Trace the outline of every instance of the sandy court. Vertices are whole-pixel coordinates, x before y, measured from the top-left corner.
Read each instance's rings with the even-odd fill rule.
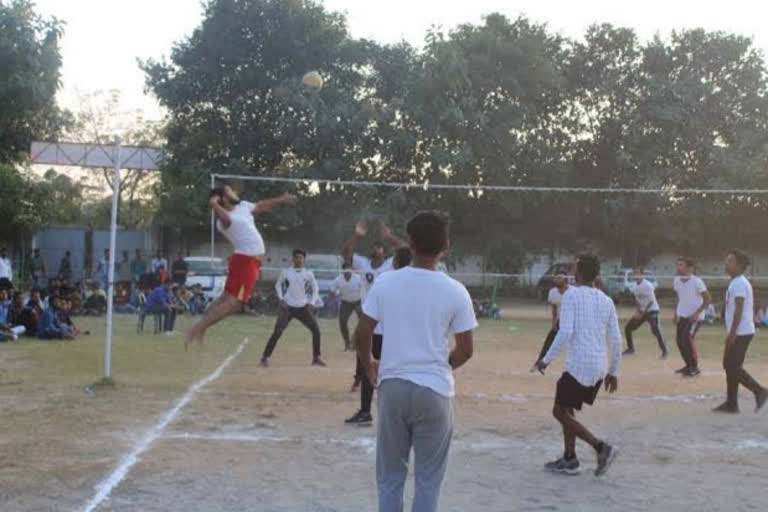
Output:
[[[267,370],[256,365],[273,319],[240,318],[214,332],[205,348],[182,355],[179,339],[158,343],[149,336],[135,342],[128,334],[118,340],[123,376],[117,388],[88,394],[76,385],[81,374],[53,376],[25,385],[0,386],[2,410],[18,413],[15,422],[5,413],[0,438],[6,461],[0,475],[7,484],[0,495],[1,510],[81,510],[124,458],[195,383],[209,375],[249,336],[250,341],[219,377],[197,391],[113,486],[95,511],[342,511],[375,510],[375,428],[345,427],[342,420],[358,408],[358,395],[348,393],[354,359],[342,352],[334,321],[322,322],[327,369],[309,368],[310,345],[307,333],[299,326],[290,326]],[[742,414],[737,417],[717,416],[708,411],[723,397],[724,375],[719,368],[720,328],[707,328],[700,336],[704,375],[689,381],[672,374],[680,364],[674,347],[670,359],[660,362],[647,328],[637,332],[638,355],[624,360],[618,395],[603,395],[580,416],[596,433],[619,447],[620,454],[607,476],[594,478],[594,456],[583,443],[577,446],[584,472],[575,478],[550,475],[541,466],[562,452],[561,436],[550,411],[561,360],[545,377],[528,373],[547,328],[543,308],[533,307],[505,321],[484,321],[477,335],[476,356],[457,375],[456,426],[451,458],[441,500],[441,511],[596,510],[765,510],[768,503],[768,411],[755,416],[751,397],[741,393]],[[42,373],[54,361],[36,350],[5,353],[3,360],[21,367],[4,375],[2,381],[27,380],[21,368]],[[760,380],[768,381],[767,353],[757,338],[747,366]],[[98,354],[98,341],[91,347],[44,347],[60,350]],[[52,422],[21,430],[30,417],[48,416]],[[124,362],[134,356],[135,367]]]

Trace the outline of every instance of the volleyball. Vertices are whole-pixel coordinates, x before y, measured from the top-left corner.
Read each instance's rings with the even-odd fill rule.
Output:
[[[314,89],[320,89],[323,85],[324,82],[322,76],[316,71],[310,71],[305,74],[302,79],[302,82],[307,86]]]

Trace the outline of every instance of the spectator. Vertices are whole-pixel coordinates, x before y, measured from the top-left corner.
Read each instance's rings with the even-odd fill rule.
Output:
[[[110,250],[105,248],[103,258],[99,261],[96,273],[99,279],[100,285],[102,289],[106,291],[108,288],[108,274],[110,255]]]
[[[179,306],[178,310],[186,312],[190,312],[191,310],[190,302],[192,295],[190,291],[184,286],[174,286],[173,292],[174,294],[175,303]]]
[[[99,315],[106,313],[107,299],[105,291],[101,289],[97,282],[91,284],[91,292],[83,305],[83,308],[86,314]]]
[[[205,312],[207,301],[203,293],[202,286],[199,284],[195,284],[192,289],[192,296],[189,301],[190,307],[190,313],[194,315],[201,314]]]
[[[16,325],[13,321],[14,319],[9,317],[12,307],[11,302],[8,298],[8,292],[5,290],[0,290],[0,341],[17,340],[19,335],[23,334],[26,330],[24,326]]]
[[[58,297],[52,297],[50,306],[44,312],[38,324],[37,333],[39,339],[65,339],[70,340],[74,338],[74,334],[70,327],[62,324],[59,317],[59,311],[61,308],[61,299]]]
[[[43,313],[45,308],[43,302],[41,298],[39,289],[33,288],[30,294],[30,298],[27,303],[26,307],[34,312],[36,321],[40,322],[39,321]]]
[[[19,332],[18,334],[34,335],[37,322],[37,317],[33,311],[25,306],[22,292],[17,291],[13,295],[12,302],[7,315],[7,323],[13,327],[23,327],[24,330]]]
[[[187,264],[184,259],[182,252],[180,251],[178,254],[177,258],[173,263],[171,269],[172,278],[174,283],[181,286],[185,285],[188,273],[188,268]]]
[[[153,274],[158,275],[162,267],[167,272],[168,268],[168,264],[167,260],[163,257],[162,252],[158,249],[156,252],[156,257],[152,259],[151,265]]]
[[[69,297],[65,296],[59,298],[60,308],[57,312],[61,325],[68,328],[72,334],[74,339],[80,334],[80,330],[75,325],[71,318],[72,302]]]
[[[142,257],[141,249],[135,249],[135,257],[131,264],[130,270],[131,274],[131,291],[133,302],[136,303],[137,299],[136,295],[139,285],[142,276],[147,273],[147,263]]]
[[[30,266],[31,277],[33,282],[33,286],[38,287],[44,286],[47,272],[45,261],[41,254],[40,249],[34,249],[33,255],[31,259]]]
[[[162,285],[156,287],[149,296],[145,308],[147,314],[164,314],[163,331],[167,334],[172,334],[177,310],[173,303],[171,292],[171,281],[167,278]]]
[[[68,249],[60,262],[58,275],[58,279],[62,281],[67,284],[71,283],[72,276],[71,259],[71,254]]]
[[[12,267],[11,262],[8,256],[7,249],[5,246],[0,249],[0,288],[7,289],[12,288],[12,282],[13,278],[12,273]]]
[[[123,251],[123,258],[117,267],[119,269],[117,273],[118,281],[122,283],[130,284],[132,277],[131,264],[128,251]]]

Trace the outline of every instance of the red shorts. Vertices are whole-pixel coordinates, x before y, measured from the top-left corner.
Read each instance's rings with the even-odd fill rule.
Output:
[[[253,257],[240,254],[233,254],[229,259],[229,266],[227,279],[225,287],[226,292],[237,299],[242,302],[248,301],[258,279],[260,275],[261,261]]]

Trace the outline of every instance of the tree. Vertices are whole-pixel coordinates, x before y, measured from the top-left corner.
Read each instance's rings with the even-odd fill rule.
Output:
[[[75,113],[73,122],[66,132],[67,139],[77,142],[112,145],[116,135],[120,135],[124,145],[158,147],[162,145],[163,122],[146,120],[141,109],[125,109],[121,104],[120,92],[115,90],[105,91],[101,90],[79,96],[79,109]],[[121,179],[118,194],[118,216],[120,225],[126,228],[143,228],[151,225],[157,210],[157,202],[154,198],[154,186],[158,180],[155,173],[139,170],[124,169],[121,173]],[[104,189],[114,191],[112,167],[100,169],[87,169],[88,204],[85,209],[89,216],[89,221],[93,226],[105,227],[109,225],[111,214],[111,199],[105,198]]]
[[[61,58],[59,48],[59,41],[63,24],[54,18],[44,18],[35,13],[33,3],[27,0],[0,0],[0,162],[22,162],[26,157],[32,141],[36,139],[54,139],[60,128],[68,122],[68,115],[56,106],[55,95],[60,85]]]

